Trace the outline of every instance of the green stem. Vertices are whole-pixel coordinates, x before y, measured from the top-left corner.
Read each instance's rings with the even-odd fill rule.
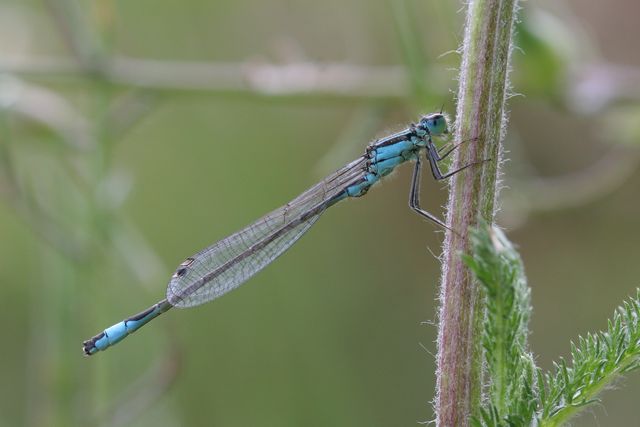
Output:
[[[438,349],[437,391],[435,403],[437,426],[468,426],[470,415],[478,413],[481,395],[482,367],[481,327],[484,314],[481,288],[474,283],[459,254],[471,252],[467,229],[476,224],[480,216],[491,224],[494,214],[501,141],[506,124],[505,110],[512,31],[517,9],[517,0],[473,0],[469,2],[463,47],[458,98],[456,141],[473,140],[461,148],[452,167],[459,167],[473,161],[490,160],[457,175],[451,180],[447,219],[449,226],[463,234],[447,233],[444,245]]]

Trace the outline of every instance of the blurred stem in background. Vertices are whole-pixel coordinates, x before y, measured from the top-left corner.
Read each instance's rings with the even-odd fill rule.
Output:
[[[133,92],[115,102],[116,86],[102,77],[107,55],[85,12],[72,0],[48,0],[46,4],[71,52],[87,83],[85,90],[89,107],[86,114],[80,113],[65,99],[54,92],[6,75],[0,81],[2,131],[1,138],[2,194],[10,201],[16,212],[48,244],[40,249],[44,265],[42,286],[33,288],[32,335],[28,341],[31,346],[27,353],[31,357],[27,388],[31,397],[25,408],[29,425],[87,425],[98,419],[110,425],[127,425],[159,397],[176,376],[179,354],[169,348],[154,365],[140,375],[141,380],[132,382],[131,389],[117,395],[135,397],[118,403],[117,411],[97,405],[110,400],[108,364],[101,364],[94,371],[97,377],[87,378],[77,366],[78,361],[65,357],[66,349],[77,344],[76,318],[90,319],[98,325],[106,320],[99,311],[111,294],[92,285],[115,262],[125,265],[142,285],[165,276],[163,266],[154,252],[130,223],[117,210],[126,197],[126,180],[112,165],[114,142],[148,111],[149,97],[140,92]],[[50,145],[35,155],[25,144],[11,144],[12,136],[10,130],[14,121],[24,117],[39,123],[51,131]],[[90,307],[70,307],[73,296],[90,292],[86,299],[98,302]],[[108,20],[102,20],[104,33],[111,33]],[[77,310],[89,311],[78,316]],[[78,390],[92,392],[78,394]],[[104,6],[98,12],[106,13]]]
[[[407,75],[407,85],[414,100],[418,102],[419,108],[430,108],[424,104],[428,97],[430,86],[425,78],[427,66],[424,48],[421,43],[421,38],[416,25],[413,19],[416,15],[411,3],[406,1],[390,1],[389,4],[394,19],[395,27],[401,49]],[[430,110],[437,111],[434,107]]]
[[[345,63],[321,63],[294,60],[281,64],[253,61],[229,63],[176,61],[131,58],[119,55],[103,55],[92,65],[86,65],[87,60],[77,61],[56,57],[37,56],[0,58],[0,71],[13,75],[47,83],[70,82],[80,79],[99,79],[115,89],[126,89],[125,102],[112,110],[130,127],[136,123],[126,123],[129,117],[143,117],[151,108],[161,94],[206,93],[226,97],[277,100],[281,102],[293,102],[311,99],[318,101],[356,101],[391,105],[411,98],[419,110],[430,111],[439,106],[427,105],[431,98],[448,99],[447,84],[436,68],[424,63],[423,49],[410,18],[411,5],[392,2],[391,7],[405,66],[367,66]],[[553,18],[541,11],[529,8],[517,32],[519,46],[527,53],[516,58],[521,64],[517,69],[516,83],[528,97],[557,98],[568,110],[593,117],[598,129],[610,129],[606,135],[613,143],[601,160],[579,172],[547,178],[535,174],[522,176],[522,171],[516,171],[517,193],[506,193],[501,216],[512,228],[524,223],[529,215],[540,211],[557,210],[588,203],[608,193],[629,177],[640,161],[639,150],[617,142],[637,140],[640,132],[633,124],[638,122],[640,111],[634,106],[621,107],[614,111],[602,114],[610,105],[640,100],[640,69],[600,61],[571,58],[577,64],[570,68],[559,59],[565,54],[535,27],[542,20],[546,28],[559,28]],[[565,30],[557,36],[571,39],[571,34],[581,32]],[[598,178],[586,180],[581,176],[593,174]],[[545,64],[552,70],[535,70]],[[557,94],[560,88],[565,97],[559,99]],[[538,78],[532,82],[527,76],[533,74]],[[97,49],[74,48],[93,52]],[[64,30],[67,36],[75,32]],[[71,129],[80,125],[68,124]]]

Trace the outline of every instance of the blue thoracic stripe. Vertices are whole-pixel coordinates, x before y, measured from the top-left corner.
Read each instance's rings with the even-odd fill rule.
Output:
[[[377,174],[381,176],[385,176],[392,172],[397,166],[406,161],[405,157],[401,156],[390,158],[380,162],[371,165],[370,169],[372,173]]]
[[[377,182],[380,178],[379,176],[373,173],[369,172],[365,176],[362,181],[356,184],[350,186],[345,190],[346,194],[350,197],[358,197],[364,195],[371,186]]]
[[[368,154],[370,161],[368,168],[368,172],[361,181],[348,187],[345,191],[348,197],[359,197],[365,194],[369,188],[378,182],[380,178],[389,174],[399,165],[408,160],[415,158],[417,150],[421,148],[421,139],[414,136],[409,138],[401,139],[392,144],[380,146],[373,145]]]
[[[400,156],[403,152],[413,150],[416,148],[413,142],[409,140],[403,140],[391,145],[382,147],[378,147],[372,150],[372,160],[374,163]]]

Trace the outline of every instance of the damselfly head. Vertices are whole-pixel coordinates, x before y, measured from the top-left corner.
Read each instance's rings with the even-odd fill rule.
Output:
[[[433,113],[423,116],[419,122],[419,126],[427,130],[430,135],[435,136],[445,135],[449,133],[448,128],[447,119],[444,113],[439,112],[437,113]]]

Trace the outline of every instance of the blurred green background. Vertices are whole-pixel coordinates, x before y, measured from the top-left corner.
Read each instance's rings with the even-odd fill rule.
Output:
[[[173,310],[108,352],[84,359],[80,343],[106,327],[162,299],[170,272],[186,257],[284,203],[327,174],[359,155],[367,142],[442,106],[452,113],[464,13],[462,3],[430,0],[270,1],[152,1],[0,0],[0,321],[4,325],[0,370],[0,426],[410,426],[432,418],[437,295],[441,233],[407,209],[411,168],[404,167],[365,197],[332,208],[293,249],[241,288],[212,303],[190,310]],[[640,284],[638,263],[640,95],[639,4],[631,0],[607,1],[524,1],[513,59],[513,84],[499,221],[522,252],[533,293],[532,349],[543,369],[569,352],[569,339],[604,327],[614,308]],[[634,425],[640,377],[634,373],[573,425]],[[423,204],[438,214],[446,199],[446,187],[425,177]]]

